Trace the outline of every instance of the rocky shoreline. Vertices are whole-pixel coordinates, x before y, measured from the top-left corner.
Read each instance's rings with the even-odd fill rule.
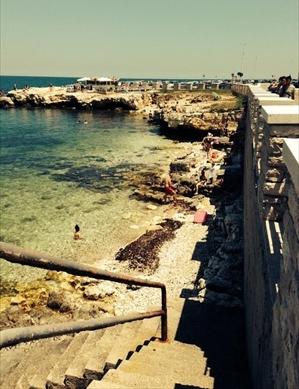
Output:
[[[114,259],[96,264],[104,270],[123,272],[166,283],[168,296],[178,296],[195,299],[201,302],[208,302],[226,307],[242,308],[243,284],[243,232],[242,169],[242,152],[244,133],[244,125],[241,114],[233,126],[231,122],[226,128],[226,137],[217,137],[217,153],[221,158],[216,171],[215,182],[219,178],[223,178],[223,186],[213,185],[199,187],[199,195],[195,196],[193,188],[201,168],[211,168],[211,160],[207,160],[207,154],[200,141],[188,143],[185,147],[185,152],[172,161],[169,167],[178,190],[178,205],[174,206],[171,202],[161,208],[162,221],[160,220],[144,234],[115,255]],[[129,288],[124,285],[85,279],[54,272],[48,272],[46,278],[29,285],[8,283],[1,283],[1,297],[3,309],[0,314],[0,329],[4,328],[57,322],[108,315],[116,315],[133,311],[145,311],[148,305],[158,305],[160,300],[160,295],[145,288]],[[131,178],[137,188],[133,195],[153,207],[160,207],[163,192],[160,174],[154,174],[150,177]],[[199,209],[207,210],[209,216],[206,224],[193,223],[194,212]],[[227,153],[230,148],[231,164],[223,165],[223,158]],[[139,113],[148,114],[150,105],[139,109]],[[219,134],[224,128],[214,128],[214,133]],[[159,109],[170,109],[168,105]]]
[[[233,96],[230,91],[221,91],[217,93],[209,91],[197,91],[163,92],[159,91],[145,92],[114,93],[104,94],[93,91],[86,91],[68,92],[66,87],[54,87],[50,88],[31,88],[27,90],[12,90],[5,96],[0,96],[0,108],[32,108],[93,110],[111,110],[133,114],[139,114],[151,122],[160,124],[164,128],[180,130],[187,130],[189,137],[198,138],[198,130],[207,131],[213,131],[219,135],[226,135],[235,129],[242,115],[242,101]]]

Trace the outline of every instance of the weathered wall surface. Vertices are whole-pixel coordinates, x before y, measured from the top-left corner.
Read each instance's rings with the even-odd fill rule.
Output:
[[[252,383],[260,383],[260,388],[270,388],[271,373],[270,368],[272,359],[269,335],[271,327],[272,315],[272,304],[269,292],[270,286],[268,281],[266,264],[263,259],[264,258],[265,248],[263,244],[263,229],[260,222],[256,183],[256,177],[254,165],[254,151],[252,145],[252,133],[250,130],[250,121],[247,121],[247,127],[244,162],[244,304],[246,311],[246,326],[248,357],[252,378]]]
[[[248,96],[247,128],[244,163],[244,281],[248,356],[254,389],[292,389],[299,388],[299,222],[299,183],[296,176],[290,174],[290,167],[285,162],[283,152],[285,148],[285,138],[293,139],[299,147],[299,116],[298,106],[294,106],[292,101],[284,101],[278,106],[274,96],[269,96],[269,101],[274,97],[273,104],[266,107],[260,105],[260,96],[266,92],[249,89],[242,92]],[[293,161],[298,172],[299,166],[296,157]]]

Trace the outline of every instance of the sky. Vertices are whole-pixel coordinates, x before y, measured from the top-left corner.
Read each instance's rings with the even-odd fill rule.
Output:
[[[0,51],[0,75],[84,77],[150,78],[159,79],[223,79],[230,78],[232,73],[244,72],[243,78],[268,78],[291,74],[294,79],[298,77],[298,39],[299,33],[298,24],[299,16],[297,0],[42,0],[0,0],[0,28],[1,32]]]

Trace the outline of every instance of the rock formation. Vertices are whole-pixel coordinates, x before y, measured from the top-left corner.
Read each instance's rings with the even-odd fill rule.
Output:
[[[89,109],[100,110],[107,110],[128,111],[132,113],[141,114],[147,119],[150,117],[152,122],[160,124],[163,128],[170,129],[187,129],[190,135],[193,131],[198,132],[198,130],[209,131],[216,131],[218,135],[225,135],[236,127],[236,123],[240,120],[242,114],[242,110],[236,110],[237,104],[237,98],[228,93],[223,93],[217,101],[210,92],[173,92],[165,93],[152,91],[150,92],[132,92],[128,93],[122,92],[105,94],[94,91],[85,91],[69,92],[66,87],[36,88],[32,87],[27,90],[12,90],[5,96],[0,96],[0,108],[24,107],[72,109],[78,109],[85,110]]]

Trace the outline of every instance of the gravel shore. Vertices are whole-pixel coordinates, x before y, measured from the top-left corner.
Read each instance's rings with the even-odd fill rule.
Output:
[[[145,275],[135,270],[129,270],[126,262],[107,261],[105,262],[101,261],[101,265],[105,270],[123,272],[128,273],[133,276],[164,283],[166,286],[168,297],[199,298],[199,291],[195,285],[200,268],[201,262],[207,252],[206,245],[209,226],[193,222],[194,217],[194,213],[178,213],[176,207],[171,204],[167,210],[167,218],[171,218],[183,222],[182,226],[174,232],[175,238],[164,242],[159,252],[159,266],[153,275]],[[139,288],[135,290],[127,289],[126,285],[116,284],[115,289],[116,298],[114,306],[116,315],[127,313],[131,311],[143,311],[147,310],[148,306],[161,304],[161,296],[160,291],[152,288]],[[207,211],[211,218],[216,208],[210,204],[209,199],[205,198],[201,203],[200,206]]]

